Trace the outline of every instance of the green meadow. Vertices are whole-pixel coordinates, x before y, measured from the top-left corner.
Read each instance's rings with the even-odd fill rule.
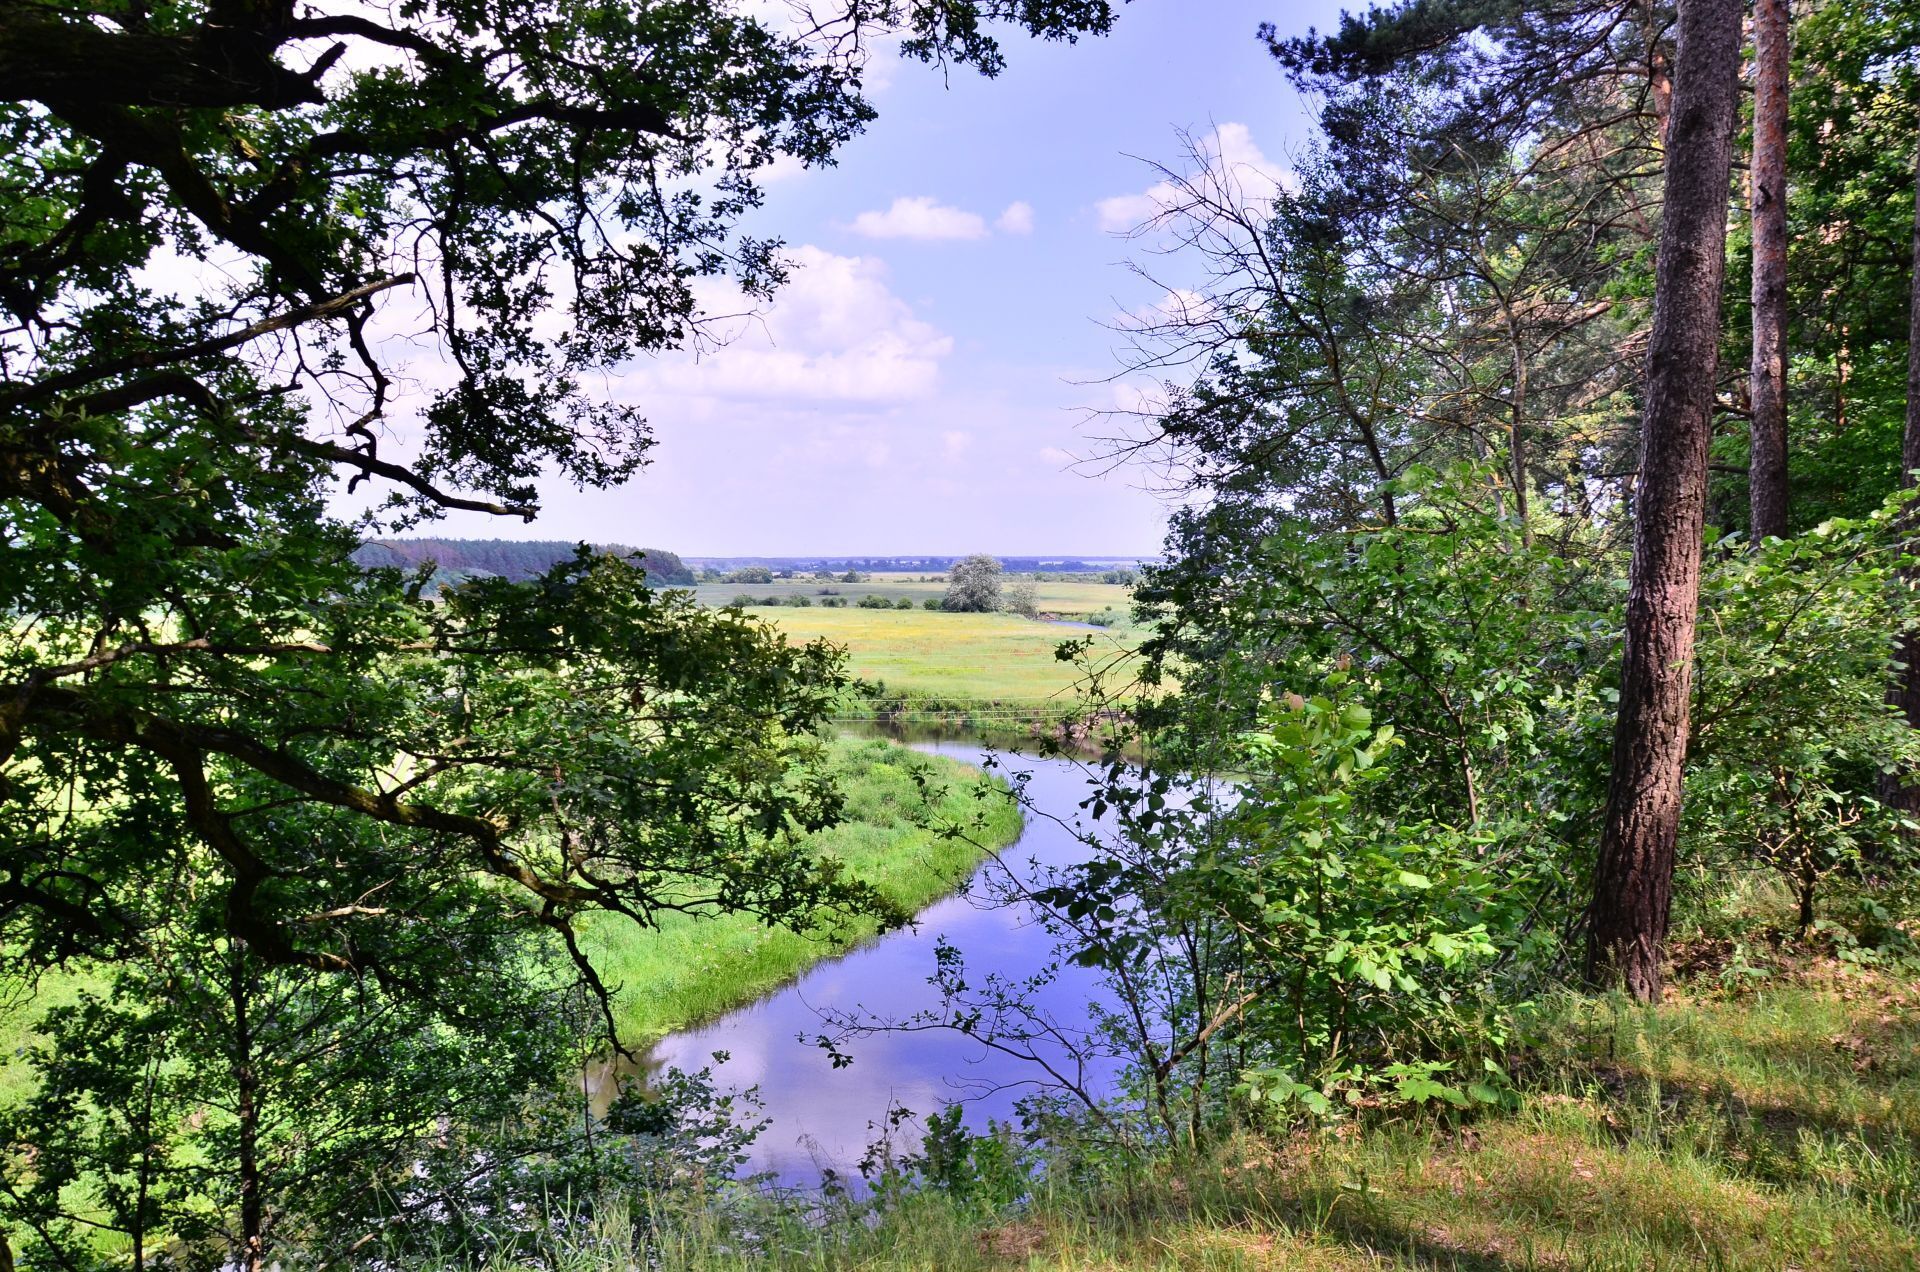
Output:
[[[827,609],[818,608],[753,610],[797,641],[824,639],[847,649],[852,674],[881,686],[889,694],[905,694],[948,701],[971,701],[1046,710],[1069,708],[1084,678],[1083,668],[1055,656],[1062,643],[1088,638],[1099,662],[1126,661],[1124,639],[1108,631],[1071,629],[1005,614],[951,613],[919,610]]]

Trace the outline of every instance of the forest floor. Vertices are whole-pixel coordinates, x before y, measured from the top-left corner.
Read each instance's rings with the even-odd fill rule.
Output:
[[[1754,966],[1730,944],[1681,951],[1693,970],[1659,1008],[1573,997],[1551,1009],[1522,1065],[1523,1093],[1515,1108],[1459,1122],[1419,1117],[1370,1125],[1348,1122],[1279,1139],[1246,1135],[1122,1190],[1043,1192],[1017,1213],[983,1217],[923,1191],[855,1222],[805,1225],[769,1235],[777,1256],[710,1239],[680,1217],[656,1266],[668,1268],[905,1269],[946,1272],[998,1269],[1452,1269],[1464,1272],[1517,1272],[1521,1269],[1920,1269],[1920,989],[1912,976],[1796,953],[1784,945]],[[604,1252],[624,1235],[609,1231],[542,1266],[565,1272],[603,1272],[630,1264]]]

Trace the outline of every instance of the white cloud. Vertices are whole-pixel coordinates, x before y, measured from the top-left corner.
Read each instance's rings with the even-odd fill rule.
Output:
[[[1034,211],[1031,205],[1024,201],[1015,201],[1008,206],[995,221],[995,226],[1003,233],[1017,235],[1027,235],[1032,233],[1035,225]]]
[[[1192,140],[1203,162],[1230,181],[1242,199],[1253,203],[1269,200],[1292,183],[1286,168],[1268,159],[1253,140],[1250,129],[1240,122],[1219,123],[1212,132]],[[1177,187],[1164,179],[1142,192],[1111,197],[1097,202],[1095,208],[1100,229],[1115,233],[1130,233],[1177,205],[1181,197]]]
[[[1173,187],[1164,181],[1143,193],[1111,197],[1100,200],[1095,205],[1100,229],[1112,233],[1126,233],[1145,223],[1172,204],[1175,193]]]
[[[1054,446],[1045,446],[1038,451],[1039,458],[1045,462],[1057,468],[1066,468],[1078,463],[1077,457],[1065,450]]]
[[[962,430],[948,430],[941,433],[943,457],[950,461],[958,460],[970,449],[973,438],[969,432]]]
[[[886,212],[868,211],[859,214],[849,228],[866,237],[888,239],[900,238],[926,241],[937,240],[968,240],[986,237],[988,230],[985,220],[977,214],[939,204],[931,196],[897,197]]]
[[[764,312],[734,323],[721,347],[698,358],[663,359],[624,375],[620,395],[643,405],[660,394],[718,402],[776,402],[791,406],[880,407],[930,396],[938,386],[941,363],[953,351],[953,339],[915,316],[910,305],[890,291],[885,263],[875,258],[843,256],[805,245],[790,254],[796,268]],[[707,296],[710,313],[742,308],[737,297]]]

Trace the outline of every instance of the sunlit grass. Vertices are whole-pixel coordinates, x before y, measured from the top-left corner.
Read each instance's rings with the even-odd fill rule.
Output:
[[[1518,1107],[1463,1123],[1408,1116],[1370,1125],[1349,1123],[1272,1138],[1241,1132],[1196,1157],[1099,1186],[1042,1186],[1022,1209],[992,1216],[958,1207],[941,1193],[913,1193],[880,1212],[837,1223],[741,1200],[680,1210],[663,1200],[612,1204],[595,1227],[491,1264],[496,1272],[536,1267],[595,1272],[635,1266],[635,1218],[643,1216],[657,1237],[647,1265],[670,1269],[871,1269],[889,1272],[985,1272],[989,1269],[1457,1269],[1463,1272],[1820,1269],[1909,1270],[1920,1266],[1915,1071],[1920,1062],[1909,981],[1821,962],[1751,993],[1683,992],[1658,1009],[1574,998],[1550,1013]],[[727,1215],[746,1204],[750,1241]]]

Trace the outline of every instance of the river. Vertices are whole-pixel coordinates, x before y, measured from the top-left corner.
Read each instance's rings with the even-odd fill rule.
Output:
[[[769,1125],[755,1145],[742,1173],[769,1175],[781,1187],[816,1187],[830,1170],[842,1179],[857,1177],[859,1162],[894,1106],[923,1116],[952,1101],[963,1101],[967,1125],[982,1130],[990,1117],[1005,1120],[1042,1075],[1034,1063],[1002,1054],[949,1030],[866,1033],[838,1047],[853,1063],[839,1068],[812,1040],[827,1029],[822,1012],[900,1019],[938,1004],[939,994],[929,983],[939,939],[963,952],[974,985],[988,972],[1024,978],[1050,962],[1053,941],[1025,906],[997,904],[986,875],[1001,868],[989,862],[966,889],[923,910],[915,924],[810,969],[791,985],[703,1027],[667,1037],[651,1051],[651,1067],[710,1068],[721,1087],[757,1087]],[[1088,791],[1086,770],[1069,760],[996,752],[1007,773],[1026,773],[1025,794],[1035,808],[1071,823]],[[1028,815],[1021,838],[999,860],[1022,878],[1085,857],[1086,847],[1069,830],[1045,816]],[[1094,972],[1069,966],[1041,994],[1037,1003],[1059,1021],[1082,1022],[1099,988]],[[977,743],[917,742],[914,748],[980,765],[990,753]],[[1090,1075],[1096,1088],[1111,1082],[1111,1071]]]

